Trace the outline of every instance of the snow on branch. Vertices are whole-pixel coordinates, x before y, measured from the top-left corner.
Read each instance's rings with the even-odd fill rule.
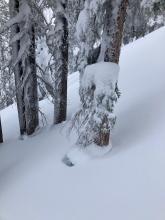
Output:
[[[85,89],[92,87],[94,84],[95,88],[95,95],[99,95],[99,94],[103,93],[106,95],[108,95],[115,89],[116,83],[118,79],[119,67],[117,64],[108,62],[100,62],[95,64],[89,65],[85,68],[85,71],[82,80],[82,87]]]
[[[4,32],[10,28],[14,25],[16,24],[20,24],[23,21],[27,23],[27,22],[30,17],[31,20],[31,10],[29,6],[26,1],[27,0],[21,0],[20,3],[20,9],[18,14],[7,22],[0,30],[0,33]]]

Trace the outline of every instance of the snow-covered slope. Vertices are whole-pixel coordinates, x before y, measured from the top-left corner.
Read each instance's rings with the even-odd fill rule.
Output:
[[[7,220],[115,220],[165,220],[165,140],[164,136],[165,132],[165,103],[164,99],[165,89],[165,28],[161,28],[153,33],[123,48],[121,56],[120,67],[121,67],[119,84],[122,92],[122,96],[116,108],[116,112],[118,117],[117,125],[112,135],[113,143],[113,149],[110,154],[103,158],[87,161],[72,168],[67,167],[61,162],[61,158],[71,147],[72,141],[65,137],[65,129],[66,123],[55,127],[47,126],[40,130],[36,136],[20,140],[18,138],[18,125],[16,107],[12,106],[2,111],[1,114],[4,131],[5,143],[0,146],[0,220]],[[69,77],[69,83],[68,120],[75,111],[79,104],[78,91],[78,74],[76,73]],[[48,122],[52,121],[53,106],[46,100],[41,103],[41,109],[46,113]]]

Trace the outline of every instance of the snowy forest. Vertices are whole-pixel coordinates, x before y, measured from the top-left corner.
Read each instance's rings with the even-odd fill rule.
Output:
[[[163,95],[165,91],[165,0],[0,0],[0,220],[67,220],[140,220],[165,220],[165,142],[164,138],[165,128],[165,104]]]

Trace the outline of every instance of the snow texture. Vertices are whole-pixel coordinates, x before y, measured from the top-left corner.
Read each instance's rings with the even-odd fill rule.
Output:
[[[164,56],[165,46],[164,42],[165,36],[165,28],[164,27],[149,35],[128,45],[122,49],[120,64],[120,75],[119,86],[122,91],[122,96],[117,106],[116,111],[118,118],[118,123],[112,135],[112,139],[114,147],[111,152],[102,158],[88,159],[71,168],[64,165],[61,161],[65,153],[69,151],[72,147],[74,136],[70,137],[70,140],[65,137],[65,131],[66,123],[52,128],[51,123],[53,119],[53,105],[46,100],[40,101],[40,107],[46,115],[49,125],[41,129],[35,136],[27,138],[24,140],[18,140],[19,132],[17,113],[15,105],[9,107],[0,112],[1,116],[5,143],[0,146],[0,219],[3,220],[67,220],[107,220],[111,219],[116,220],[165,220],[165,214],[165,140],[164,136],[165,132],[165,104],[164,100],[165,88],[165,76],[164,72],[165,68]],[[68,120],[70,120],[71,116],[79,107],[80,103],[78,93],[79,84],[78,73],[69,76],[68,95]]]
[[[110,93],[110,89],[108,88],[112,88],[112,90],[114,90],[117,82],[118,80],[119,69],[119,65],[109,62],[100,62],[95,64],[89,65],[85,68],[85,71],[83,75],[82,81],[82,85],[84,88],[88,88],[92,86],[93,85],[97,86],[96,87],[95,93],[98,94],[105,92],[104,93],[108,94]]]

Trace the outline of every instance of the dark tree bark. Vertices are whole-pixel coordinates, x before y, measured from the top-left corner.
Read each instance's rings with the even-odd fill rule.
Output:
[[[60,44],[57,48],[56,54],[58,57],[57,56],[58,62],[58,66],[56,74],[55,94],[54,107],[54,124],[57,124],[62,122],[66,120],[67,110],[67,86],[68,66],[68,22],[66,17],[65,16],[64,12],[58,12],[56,16],[57,22],[58,22],[62,25],[60,25],[61,29],[59,34],[58,35],[58,39],[60,43]],[[63,11],[66,11],[67,3],[63,4],[62,3]]]
[[[110,44],[108,45],[107,46],[104,57],[104,61],[107,62],[119,63],[119,61],[121,46],[122,42],[124,25],[126,18],[126,13],[128,4],[128,0],[120,0],[121,2],[119,6],[117,14],[115,17],[107,15],[106,16],[106,23],[104,31],[105,31],[106,36],[110,36]],[[111,9],[113,10],[111,5],[108,2],[107,7],[107,12]],[[113,24],[113,28],[109,27],[109,24]]]
[[[24,96],[24,91],[22,87],[22,77],[23,73],[22,64],[20,60],[19,63],[14,66],[15,83],[16,87],[16,94],[17,104],[18,114],[20,129],[20,134],[22,135],[26,133],[26,124],[25,115]],[[19,0],[10,0],[10,17],[12,18],[16,16],[19,12],[20,2]],[[16,59],[18,55],[20,48],[20,39],[12,44],[12,61],[14,62]],[[15,24],[11,29],[11,39],[17,34],[20,32],[20,28],[18,24]]]
[[[3,135],[2,131],[1,118],[0,119],[0,143],[3,143]]]
[[[36,58],[35,49],[35,30],[33,24],[30,29],[29,32],[31,40],[31,44],[29,49],[29,53],[25,61],[25,69],[24,74],[25,76],[28,75],[28,78],[25,83],[24,88],[24,96],[25,110],[26,130],[27,135],[30,135],[34,133],[39,124],[38,107],[38,102],[37,83],[36,65],[36,61],[35,56]],[[30,72],[26,72],[30,70]]]

